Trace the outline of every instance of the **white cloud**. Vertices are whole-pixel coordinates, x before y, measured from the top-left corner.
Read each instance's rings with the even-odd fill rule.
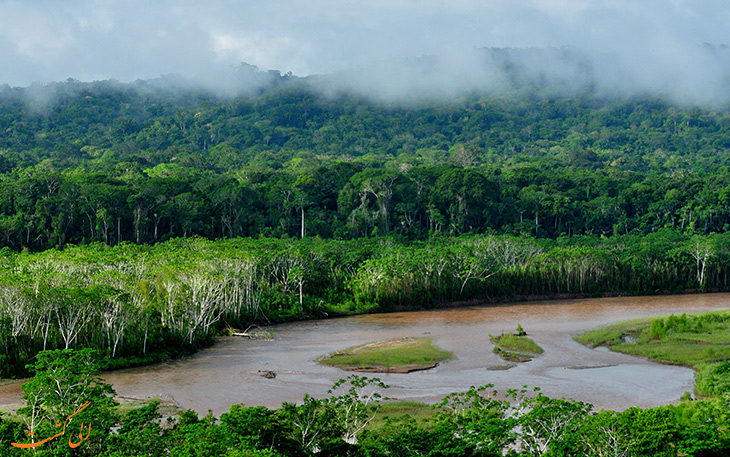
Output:
[[[704,43],[730,43],[730,8],[726,0],[308,0],[211,0],[204,2],[189,0],[40,0],[27,2],[0,0],[0,81],[23,86],[35,81],[117,78],[123,81],[174,73],[190,76],[233,66],[243,61],[268,69],[288,70],[300,75],[329,72],[429,54],[441,55],[445,60],[463,62],[471,58],[474,49],[481,47],[519,47],[570,46],[617,55],[616,62],[632,84],[649,85],[656,83],[681,89],[684,84],[723,85],[717,66],[696,51]]]

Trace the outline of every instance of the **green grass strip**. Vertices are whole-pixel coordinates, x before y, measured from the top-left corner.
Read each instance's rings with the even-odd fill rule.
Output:
[[[543,349],[532,340],[526,336],[519,336],[512,334],[503,334],[496,336],[490,335],[490,340],[495,345],[494,352],[504,359],[510,361],[521,362],[525,362],[530,360],[538,355],[543,353]]]
[[[603,346],[619,352],[651,359],[660,362],[687,366],[697,370],[695,391],[700,395],[715,396],[730,392],[730,314],[726,311],[676,315],[647,318],[614,324],[579,334],[573,337],[578,342],[591,347]]]
[[[372,372],[407,372],[431,368],[435,366],[440,362],[450,360],[454,358],[453,354],[435,346],[429,338],[409,338],[403,338],[375,341],[332,353],[325,357],[318,359],[321,363],[349,370]]]

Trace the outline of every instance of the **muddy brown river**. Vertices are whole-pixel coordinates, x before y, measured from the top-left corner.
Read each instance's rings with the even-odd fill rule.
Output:
[[[119,396],[141,399],[156,396],[172,399],[181,407],[205,414],[210,408],[217,416],[237,403],[278,407],[283,401],[298,402],[306,392],[313,396],[325,396],[332,383],[352,373],[319,364],[314,360],[324,354],[369,341],[406,336],[429,336],[438,346],[453,352],[458,358],[430,370],[405,374],[377,374],[390,388],[385,394],[392,398],[434,402],[450,392],[464,390],[473,385],[493,384],[501,391],[524,386],[538,387],[548,396],[569,398],[592,403],[598,408],[621,410],[632,406],[651,407],[678,401],[683,392],[693,390],[694,372],[688,368],[664,365],[625,355],[587,348],[571,340],[574,334],[616,321],[653,315],[723,309],[730,307],[730,294],[698,295],[562,300],[403,313],[379,314],[284,324],[273,327],[274,340],[253,340],[237,337],[222,338],[213,346],[190,357],[158,365],[106,373],[103,377],[113,384]],[[514,331],[518,322],[545,351],[540,357],[522,364],[508,364],[494,354],[488,335]],[[20,383],[0,386],[0,408],[13,408],[21,397]],[[262,378],[260,370],[277,373],[274,379]]]

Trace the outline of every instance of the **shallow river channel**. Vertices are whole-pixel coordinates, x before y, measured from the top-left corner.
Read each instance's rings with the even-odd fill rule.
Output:
[[[502,392],[512,388],[539,386],[545,395],[591,402],[598,408],[620,410],[632,406],[651,407],[678,401],[682,393],[693,390],[694,372],[688,368],[664,365],[633,357],[585,347],[571,340],[574,334],[616,321],[646,316],[730,308],[730,294],[562,300],[472,307],[431,311],[367,315],[336,319],[290,323],[273,327],[274,340],[253,340],[237,337],[220,338],[214,346],[190,357],[158,365],[106,373],[102,376],[114,385],[119,396],[130,398],[157,396],[174,400],[182,408],[191,408],[204,415],[209,408],[217,415],[227,411],[233,403],[278,407],[283,401],[298,402],[306,392],[313,396],[324,396],[334,382],[350,373],[315,362],[320,355],[370,341],[407,336],[429,336],[438,346],[453,352],[458,358],[430,370],[405,374],[374,374],[391,386],[385,394],[391,398],[436,401],[448,393],[490,383]],[[494,354],[488,335],[514,331],[518,322],[545,351],[540,357],[522,364],[508,364]],[[14,406],[22,394],[19,383],[0,386],[0,409]],[[262,377],[260,371],[273,371],[277,376],[272,379]]]

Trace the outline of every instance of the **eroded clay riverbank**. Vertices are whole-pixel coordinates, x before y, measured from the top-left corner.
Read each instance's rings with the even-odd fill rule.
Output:
[[[693,390],[694,372],[688,368],[663,365],[625,355],[587,348],[573,341],[573,334],[615,321],[653,315],[723,309],[730,307],[730,294],[695,295],[565,300],[403,313],[366,315],[337,319],[291,323],[274,327],[274,340],[252,340],[234,337],[221,339],[217,344],[191,357],[158,365],[106,373],[104,378],[113,384],[118,394],[125,397],[144,398],[157,395],[172,398],[181,406],[205,414],[210,408],[216,415],[226,412],[233,403],[277,407],[284,401],[297,402],[306,394],[324,396],[333,383],[351,373],[317,363],[315,359],[324,354],[369,341],[407,336],[429,336],[442,348],[452,352],[458,357],[431,370],[402,374],[377,374],[383,381],[392,386],[386,394],[393,398],[434,401],[451,392],[467,389],[471,385],[493,384],[502,391],[523,386],[539,386],[546,395],[591,402],[598,408],[623,409],[633,406],[650,407],[677,401],[684,392]],[[518,322],[546,352],[534,360],[505,369],[506,363],[493,353],[488,335],[514,331]],[[0,408],[13,406],[21,396],[20,384],[0,386]],[[261,376],[263,370],[275,373],[275,378]]]

